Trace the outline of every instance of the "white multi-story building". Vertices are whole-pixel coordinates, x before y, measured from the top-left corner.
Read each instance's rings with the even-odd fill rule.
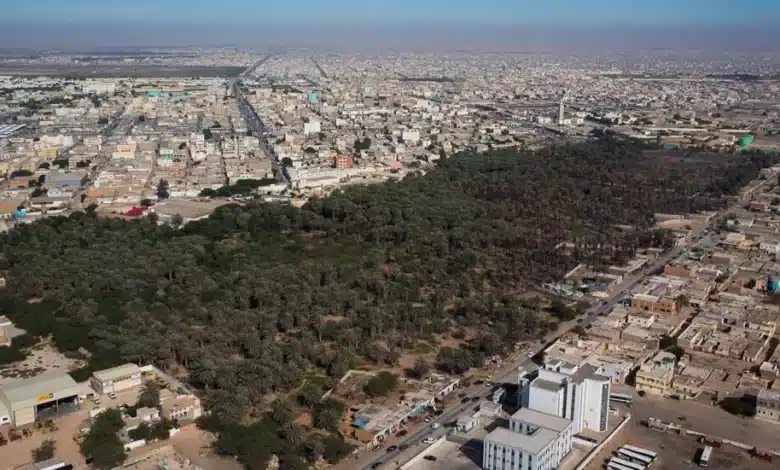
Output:
[[[607,431],[610,388],[610,378],[599,374],[599,368],[588,363],[578,366],[561,361],[555,361],[546,364],[539,372],[538,377],[530,382],[521,377],[521,406],[534,410],[573,421],[573,428],[575,435],[585,428],[598,432]]]
[[[304,135],[308,135],[317,133],[321,132],[321,123],[318,121],[314,120],[310,120],[309,122],[304,123]]]
[[[572,421],[529,409],[523,408],[513,415],[510,420],[510,429],[498,428],[491,432],[484,440],[483,454],[483,468],[487,470],[547,470],[556,469],[572,449],[573,427]]]

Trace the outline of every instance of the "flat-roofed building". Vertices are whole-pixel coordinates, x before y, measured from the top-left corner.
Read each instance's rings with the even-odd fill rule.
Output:
[[[170,399],[162,401],[162,410],[163,416],[167,419],[182,421],[190,420],[194,420],[202,415],[202,407],[199,399],[192,395],[184,395],[180,396],[172,397]]]
[[[114,393],[142,385],[142,371],[140,367],[135,364],[130,363],[112,368],[94,372],[90,379],[90,383],[95,392],[101,395],[113,392]]]
[[[31,378],[18,380],[0,385],[0,421],[11,424],[16,427],[32,424],[37,421],[54,418],[62,414],[77,410],[79,406],[79,396],[83,390],[66,372],[48,372]]]
[[[483,455],[483,468],[489,470],[549,470],[556,469],[572,449],[573,425],[571,420],[524,408],[513,415],[510,420],[510,429],[498,428],[491,432],[484,440]]]
[[[762,389],[757,395],[756,418],[773,422],[780,423],[780,392],[774,390]]]
[[[652,360],[642,365],[636,373],[635,380],[636,388],[650,393],[661,394],[666,394],[674,378],[675,359],[675,355],[661,350]]]

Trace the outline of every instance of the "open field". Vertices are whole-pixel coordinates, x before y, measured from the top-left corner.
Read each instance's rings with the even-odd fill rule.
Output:
[[[25,76],[65,76],[81,78],[110,78],[133,77],[236,77],[246,69],[242,67],[216,66],[136,65],[90,65],[86,66],[74,65],[33,64],[0,63],[0,75]]]
[[[777,439],[777,434],[780,430],[778,426],[759,420],[734,416],[717,407],[689,400],[680,401],[649,395],[641,399],[635,396],[635,400],[630,410],[632,417],[631,427],[651,417],[657,418],[665,422],[673,422],[687,429],[698,432],[705,433],[713,437],[727,439],[765,449],[780,451],[780,444]],[[622,410],[624,406],[612,404]],[[620,392],[625,393],[621,388]]]
[[[622,445],[629,444],[655,451],[659,454],[659,458],[653,465],[653,470],[673,470],[699,468],[694,461],[698,450],[704,446],[697,442],[696,436],[686,436],[671,432],[663,432],[650,429],[640,424],[638,420],[632,420],[610,444],[606,446],[586,468],[586,470],[601,470],[604,464]],[[777,468],[777,459],[773,462],[768,462],[752,457],[746,452],[733,446],[725,445],[714,449],[710,467],[722,470],[769,470]]]
[[[84,365],[84,361],[76,359],[69,358],[55,349],[49,342],[44,342],[27,350],[28,355],[26,359],[22,361],[13,363],[4,368],[0,369],[0,383],[10,382],[22,378],[31,377],[43,372],[56,371],[68,371],[76,369]]]

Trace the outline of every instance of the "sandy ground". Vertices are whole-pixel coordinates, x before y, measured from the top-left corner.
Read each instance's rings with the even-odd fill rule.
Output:
[[[19,379],[29,375],[36,375],[41,372],[48,371],[67,371],[76,369],[84,365],[84,361],[69,359],[55,349],[51,344],[44,343],[30,349],[28,357],[23,361],[14,363],[0,372],[0,383],[5,383]]]
[[[750,418],[743,418],[732,415],[716,407],[690,400],[679,401],[650,395],[642,398],[635,396],[635,400],[630,409],[634,424],[651,417],[658,418],[665,422],[673,422],[687,429],[708,434],[714,437],[723,438],[766,449],[780,451],[780,442],[777,438],[780,428],[774,424]],[[613,404],[622,411],[625,407]]]

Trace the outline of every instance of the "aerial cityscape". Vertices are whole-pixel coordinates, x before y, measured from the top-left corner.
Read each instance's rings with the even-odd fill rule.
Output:
[[[738,9],[723,2],[637,2],[635,12],[609,0],[594,0],[590,11],[569,0],[554,8],[497,1],[481,9],[461,1],[419,5],[420,22],[410,20],[407,0],[394,8],[337,0],[328,11],[307,0],[297,7],[227,0],[220,6],[195,0],[175,23],[146,22],[147,8],[169,16],[184,4],[175,0],[104,3],[94,0],[10,6],[0,46],[0,470],[113,469],[159,470],[516,470],[777,469],[780,461],[780,89],[780,49],[770,30],[780,24],[780,6],[759,0],[733,25]],[[310,25],[295,22],[300,8],[322,16]],[[248,18],[262,14],[262,28]]]

